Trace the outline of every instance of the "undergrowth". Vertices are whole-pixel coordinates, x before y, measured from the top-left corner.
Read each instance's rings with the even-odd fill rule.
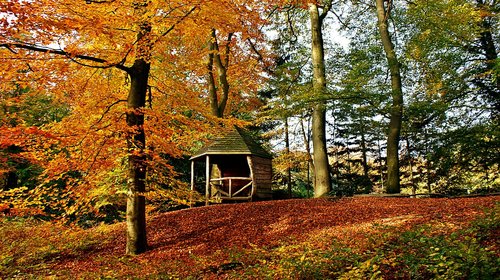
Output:
[[[113,225],[103,225],[87,230],[77,227],[68,227],[60,224],[26,218],[16,218],[9,219],[0,219],[0,279],[7,278],[32,278],[27,276],[44,275],[51,275],[56,272],[52,271],[52,264],[62,260],[74,258],[82,258],[97,251],[98,247],[107,242],[112,242],[110,233],[115,230]]]

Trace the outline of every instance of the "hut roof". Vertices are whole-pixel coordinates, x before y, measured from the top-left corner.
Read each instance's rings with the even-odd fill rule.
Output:
[[[248,134],[245,130],[235,127],[226,134],[220,137],[216,138],[210,143],[202,148],[191,157],[191,160],[193,160],[206,155],[253,155],[265,158],[272,158],[271,154],[269,153]]]

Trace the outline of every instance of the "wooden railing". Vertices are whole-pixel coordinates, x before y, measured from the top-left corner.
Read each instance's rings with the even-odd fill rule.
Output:
[[[223,178],[210,179],[210,185],[216,190],[213,196],[223,199],[242,200],[251,199],[253,192],[253,183],[252,178],[248,177],[221,177]],[[233,194],[233,180],[249,181],[247,184],[237,190]],[[248,196],[237,196],[245,190],[249,188],[250,186],[251,188]],[[224,191],[221,187],[225,181],[227,181],[228,191]]]

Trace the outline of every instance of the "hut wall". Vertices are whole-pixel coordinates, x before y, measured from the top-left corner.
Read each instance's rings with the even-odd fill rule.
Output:
[[[256,189],[255,197],[258,199],[267,199],[272,198],[272,163],[271,159],[254,156],[251,156],[251,165],[254,182],[254,185]]]

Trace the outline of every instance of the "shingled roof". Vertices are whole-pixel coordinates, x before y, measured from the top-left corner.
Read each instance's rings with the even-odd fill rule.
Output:
[[[236,127],[223,136],[217,138],[194,154],[190,159],[193,160],[206,155],[253,155],[265,158],[272,158],[271,154],[269,153],[248,134],[249,133],[244,130]]]

